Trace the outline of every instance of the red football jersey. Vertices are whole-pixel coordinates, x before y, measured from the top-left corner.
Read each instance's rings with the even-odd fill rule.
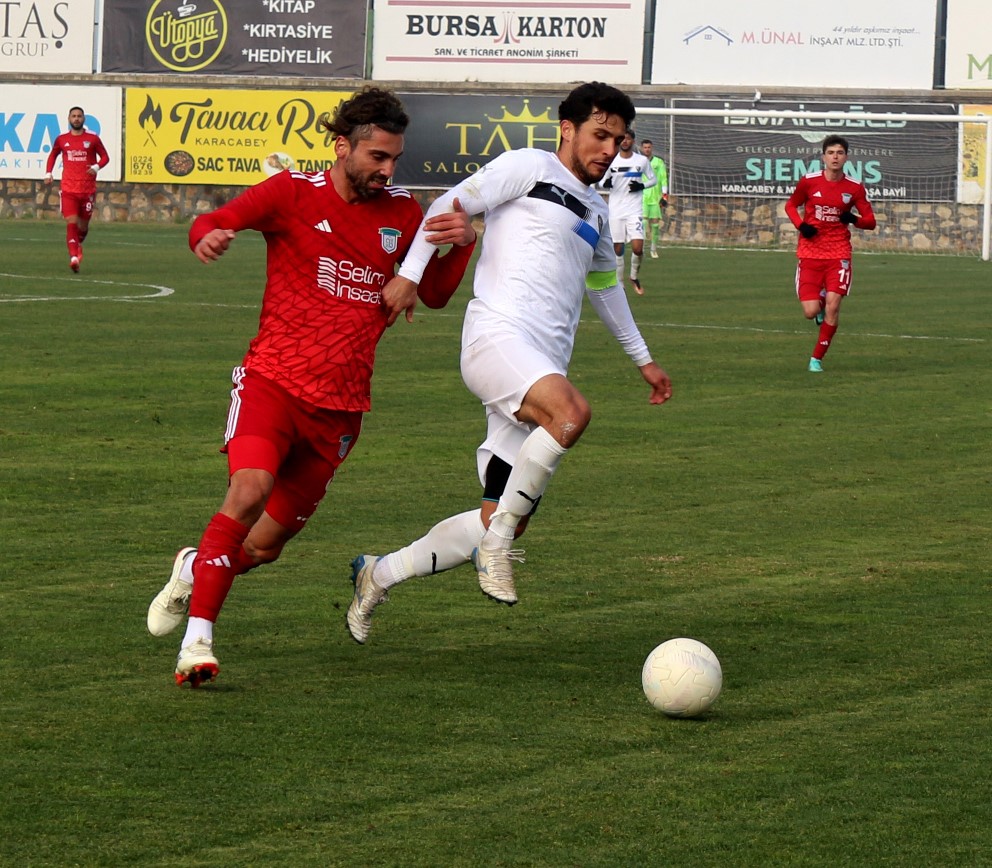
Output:
[[[101,168],[109,163],[109,155],[100,138],[94,133],[85,130],[79,134],[69,132],[61,134],[56,138],[47,160],[46,172],[52,174],[58,155],[62,155],[62,169],[61,190],[66,193],[90,196],[96,192],[96,176],[88,170],[93,164]]]
[[[404,189],[390,186],[368,200],[347,203],[339,196],[327,171],[314,175],[285,170],[252,187],[216,211],[197,217],[190,230],[190,246],[194,249],[201,238],[215,228],[235,230],[254,229],[263,233],[267,243],[267,278],[258,334],[251,342],[243,364],[311,404],[328,409],[365,412],[369,409],[375,348],[386,327],[386,313],[381,303],[381,290],[407,252],[422,219],[421,205]],[[472,248],[460,253],[451,260],[454,288],[460,279]],[[424,281],[445,270],[434,257]]]
[[[818,232],[813,238],[808,239],[800,235],[797,247],[798,258],[825,259],[850,259],[852,251],[849,227],[840,221],[840,215],[853,209],[859,216],[856,227],[867,230],[875,229],[876,221],[864,186],[846,176],[836,182],[825,179],[822,170],[805,175],[801,178],[785,206],[786,212],[795,225],[804,222],[816,227]],[[804,209],[801,216],[798,208]]]

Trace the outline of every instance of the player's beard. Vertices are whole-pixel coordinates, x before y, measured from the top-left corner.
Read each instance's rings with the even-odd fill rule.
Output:
[[[598,183],[606,175],[606,170],[599,172],[597,167],[593,166],[591,169],[581,162],[578,157],[573,155],[571,169],[572,172],[583,185],[593,185]]]
[[[75,131],[82,130],[85,124],[85,121],[76,121],[70,123],[70,128]]]
[[[358,199],[365,201],[375,197],[381,192],[382,187],[372,187],[371,183],[375,181],[382,184],[387,183],[389,179],[383,177],[380,173],[375,171],[365,174],[359,172],[346,160],[344,165],[345,175],[351,187]]]

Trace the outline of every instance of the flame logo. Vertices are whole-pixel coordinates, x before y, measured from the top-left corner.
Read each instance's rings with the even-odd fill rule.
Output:
[[[149,142],[156,147],[158,146],[153,137],[153,133],[160,127],[162,120],[162,110],[161,105],[155,105],[152,100],[150,95],[147,95],[145,106],[138,118],[139,125],[146,131],[147,135],[145,143],[146,147]]]

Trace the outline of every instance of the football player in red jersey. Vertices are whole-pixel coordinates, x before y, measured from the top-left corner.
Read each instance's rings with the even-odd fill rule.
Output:
[[[70,130],[56,137],[47,160],[45,180],[46,185],[51,185],[53,178],[52,174],[58,155],[62,155],[62,175],[60,187],[60,210],[66,221],[66,241],[72,270],[78,273],[82,257],[82,244],[86,237],[93,211],[96,189],[96,177],[99,170],[109,163],[109,155],[99,136],[85,129],[86,116],[82,108],[76,105],[69,110],[68,119]]]
[[[258,329],[240,366],[235,368],[225,440],[229,471],[228,491],[219,511],[211,518],[196,549],[184,547],[175,558],[170,579],[148,608],[147,625],[152,635],[167,635],[190,613],[175,669],[175,683],[195,686],[213,679],[220,669],[213,651],[214,623],[236,576],[258,565],[275,561],[288,541],[300,531],[319,505],[336,471],[358,440],[363,413],[369,409],[376,344],[396,315],[383,301],[382,289],[406,254],[423,219],[422,209],[408,191],[388,184],[403,150],[408,117],[400,101],[389,91],[368,87],[343,103],[324,127],[332,137],[336,163],[317,175],[285,170],[251,188],[217,210],[197,217],[190,228],[189,243],[196,257],[207,264],[224,254],[239,231],[250,228],[263,233],[267,244],[267,277]],[[418,296],[429,307],[443,307],[457,288],[474,248],[475,233],[468,215],[455,202],[453,211],[435,216],[425,224],[434,245],[454,245],[442,258],[435,252]]]
[[[800,233],[797,249],[796,291],[806,318],[815,320],[819,327],[818,338],[808,365],[809,372],[822,372],[822,361],[837,330],[841,301],[850,291],[852,278],[850,226],[872,231],[877,225],[864,185],[846,176],[843,169],[848,157],[849,144],[842,136],[830,135],[822,143],[823,169],[803,176],[785,205],[786,213]]]

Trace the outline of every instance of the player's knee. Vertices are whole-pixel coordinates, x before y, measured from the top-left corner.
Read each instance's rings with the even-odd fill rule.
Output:
[[[590,404],[581,394],[577,393],[570,398],[567,405],[556,420],[551,432],[562,446],[567,448],[573,445],[582,434],[590,422],[592,413]]]
[[[272,489],[272,477],[267,473],[260,471],[243,470],[237,472],[231,477],[230,484],[225,501],[225,511],[243,523],[252,524],[262,512]]]

